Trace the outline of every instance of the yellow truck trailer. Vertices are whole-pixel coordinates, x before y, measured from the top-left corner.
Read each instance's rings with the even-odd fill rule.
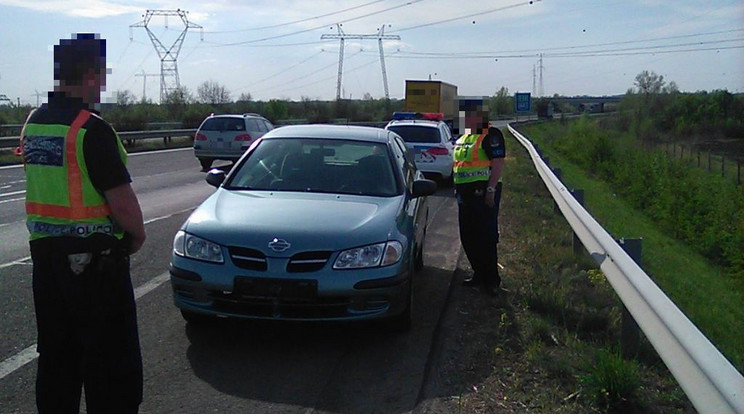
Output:
[[[409,112],[427,112],[442,113],[444,116],[444,120],[451,124],[452,121],[457,118],[458,112],[455,102],[457,95],[457,86],[442,81],[424,80],[406,80],[404,111]]]

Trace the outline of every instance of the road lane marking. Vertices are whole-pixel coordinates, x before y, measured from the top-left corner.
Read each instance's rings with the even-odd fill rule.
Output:
[[[34,344],[1,362],[0,363],[0,380],[39,357],[36,351],[36,344]],[[170,279],[170,272],[165,272],[149,280],[142,285],[134,289],[135,300],[138,300]],[[193,209],[189,208],[164,216],[158,217],[145,221],[145,225],[174,216]],[[31,264],[23,262],[30,260],[30,256],[12,262],[0,265],[0,269],[18,264]]]
[[[5,200],[0,201],[0,204],[2,204],[10,202],[25,200],[25,197],[20,197],[22,198],[17,198]]]
[[[187,212],[193,209],[193,207],[177,211],[168,215],[157,217],[144,221],[144,224],[149,224],[161,220],[166,219],[171,217],[182,213]],[[29,256],[18,259],[6,263],[0,264],[0,269],[16,265],[21,265],[32,264],[27,262],[32,258]]]
[[[193,150],[193,147],[189,146],[188,147],[178,148],[163,150],[149,151],[145,151],[133,153],[126,154],[130,157],[133,156],[137,156],[151,154],[165,153],[174,152],[180,151]],[[18,168],[22,168],[24,164],[12,164],[14,165],[0,166],[0,170]]]
[[[26,257],[9,262],[8,263],[0,264],[0,269],[16,265],[20,265],[31,264],[26,262],[32,258],[28,256]]]
[[[22,190],[13,192],[5,193],[0,193],[0,197],[16,195],[21,194],[25,194],[26,192],[26,190]]]
[[[0,363],[0,380],[21,367],[36,359],[39,355],[36,351],[37,343],[30,346],[11,357],[1,362]]]
[[[16,354],[0,362],[0,380],[29,363],[35,360],[39,355],[36,351],[37,344],[35,343]],[[143,296],[157,288],[170,279],[170,272],[165,272],[148,281],[142,285],[134,289],[135,300],[139,300]]]

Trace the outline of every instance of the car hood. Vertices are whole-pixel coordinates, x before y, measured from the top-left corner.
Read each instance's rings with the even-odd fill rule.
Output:
[[[396,231],[403,209],[404,195],[389,198],[347,195],[291,192],[245,191],[233,191],[220,188],[192,213],[183,228],[190,233],[225,246],[242,246],[259,250],[272,257],[287,257],[302,251],[340,250],[388,240]],[[283,252],[275,252],[267,247],[274,238],[286,240],[292,247]]]

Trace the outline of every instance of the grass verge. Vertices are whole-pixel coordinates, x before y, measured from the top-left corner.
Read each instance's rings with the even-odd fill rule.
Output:
[[[713,265],[689,246],[675,239],[663,231],[641,211],[633,208],[621,198],[615,195],[606,183],[590,176],[555,151],[551,151],[539,132],[527,130],[531,137],[550,157],[552,167],[559,167],[562,171],[562,181],[570,188],[583,189],[585,194],[585,207],[600,224],[616,238],[643,238],[643,268],[652,279],[702,332],[715,344],[741,373],[744,369],[744,288],[742,280],[728,277],[722,269]]]
[[[505,297],[493,298],[476,289],[456,286],[452,290],[451,308],[443,326],[455,328],[444,330],[440,345],[443,358],[434,363],[432,371],[437,373],[439,387],[425,396],[416,413],[519,413],[523,412],[576,413],[614,412],[643,413],[695,412],[693,408],[672,376],[647,343],[642,348],[651,356],[630,362],[616,356],[619,343],[621,316],[619,299],[588,254],[574,255],[571,229],[560,213],[555,211],[553,200],[538,175],[526,152],[516,140],[507,137],[508,154],[504,174],[504,189],[500,214],[501,241],[499,247],[499,261],[504,267],[501,273],[504,287],[510,291]],[[452,283],[458,284],[472,272],[464,256]]]

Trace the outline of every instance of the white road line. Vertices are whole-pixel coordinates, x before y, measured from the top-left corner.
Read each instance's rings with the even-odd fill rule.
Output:
[[[0,363],[0,380],[37,358],[38,354],[36,351],[36,343],[1,362]],[[138,300],[145,295],[163,284],[171,278],[169,272],[165,272],[147,281],[142,285],[134,289],[135,300]],[[166,216],[158,217],[146,221],[145,225],[159,220],[166,219],[175,215],[191,210],[193,208],[189,208],[171,214]],[[24,264],[23,261],[30,260],[30,256],[12,262],[0,265],[0,269],[18,264]]]
[[[0,165],[0,170],[16,168],[20,168],[24,165],[20,164],[13,164],[15,165],[1,166]]]
[[[171,152],[193,150],[193,147],[189,146],[189,147],[178,148],[163,150],[149,151],[145,151],[133,153],[129,153],[128,156],[138,156],[150,154],[166,153]],[[0,166],[0,170],[17,168],[21,168],[24,166],[21,164],[12,164],[14,165]]]
[[[26,192],[25,190],[22,190],[13,192],[5,193],[0,193],[0,197],[16,195],[21,194],[25,194]]]
[[[20,197],[22,198],[16,198],[5,200],[0,201],[0,204],[2,204],[10,202],[25,200],[25,197]]]
[[[8,263],[0,264],[0,269],[16,265],[18,265],[31,264],[27,262],[32,258],[29,256],[9,262]]]
[[[1,379],[28,363],[36,359],[39,355],[36,351],[37,343],[30,346],[11,357],[1,362],[0,363],[0,379]]]
[[[32,258],[29,256],[9,262],[8,263],[0,264],[0,269],[16,265],[20,265],[29,264],[28,261]],[[179,214],[192,210],[194,208],[188,208],[173,213],[168,215],[154,218],[148,220],[143,223],[148,224],[161,220],[166,219]]]
[[[25,349],[1,362],[0,363],[0,380],[29,363],[36,359],[39,355],[36,351],[37,344],[33,344]],[[159,275],[140,286],[134,289],[135,300],[138,300],[145,295],[163,284],[170,279],[170,274],[166,272]]]

